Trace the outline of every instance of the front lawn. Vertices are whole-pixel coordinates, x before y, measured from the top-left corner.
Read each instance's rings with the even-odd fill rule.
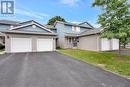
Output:
[[[130,56],[126,55],[118,56],[120,55],[112,53],[106,52],[102,52],[86,51],[77,49],[73,49],[65,50],[61,49],[60,51],[59,49],[59,52],[70,56],[79,60],[89,63],[94,64],[105,69],[109,70],[113,72],[115,72],[122,75],[129,76],[130,76]]]

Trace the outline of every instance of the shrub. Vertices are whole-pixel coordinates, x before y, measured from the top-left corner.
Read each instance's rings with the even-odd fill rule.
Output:
[[[0,43],[0,49],[4,49],[6,47],[4,45]]]

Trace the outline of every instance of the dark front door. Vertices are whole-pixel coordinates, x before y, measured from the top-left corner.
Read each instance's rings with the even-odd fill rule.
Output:
[[[77,47],[78,38],[77,40],[77,38],[73,38],[73,47]]]

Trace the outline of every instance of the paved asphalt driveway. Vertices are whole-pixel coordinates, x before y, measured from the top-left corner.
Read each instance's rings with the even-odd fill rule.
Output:
[[[113,74],[105,71],[99,68],[97,68],[93,66],[79,61],[71,58],[69,57],[56,52],[49,52],[47,53],[29,53],[13,54],[9,54],[1,55],[0,58],[0,87],[130,87],[130,81],[126,79]]]
[[[126,55],[130,55],[130,50],[121,50],[120,52],[121,54]],[[113,51],[111,52],[120,53],[118,51]]]

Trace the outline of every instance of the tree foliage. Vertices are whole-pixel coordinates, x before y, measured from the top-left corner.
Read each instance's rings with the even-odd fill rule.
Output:
[[[56,16],[52,18],[48,21],[48,25],[52,25],[57,21],[66,22],[65,19],[60,16]]]
[[[103,13],[99,15],[98,19],[98,23],[102,25],[100,26],[104,28],[104,31],[101,36],[104,37],[111,39],[112,38],[117,38],[121,41],[119,42],[124,45],[127,44],[130,38],[130,3],[129,5],[128,0],[95,0],[95,1],[92,6],[94,7],[97,6],[101,8],[102,12]]]

